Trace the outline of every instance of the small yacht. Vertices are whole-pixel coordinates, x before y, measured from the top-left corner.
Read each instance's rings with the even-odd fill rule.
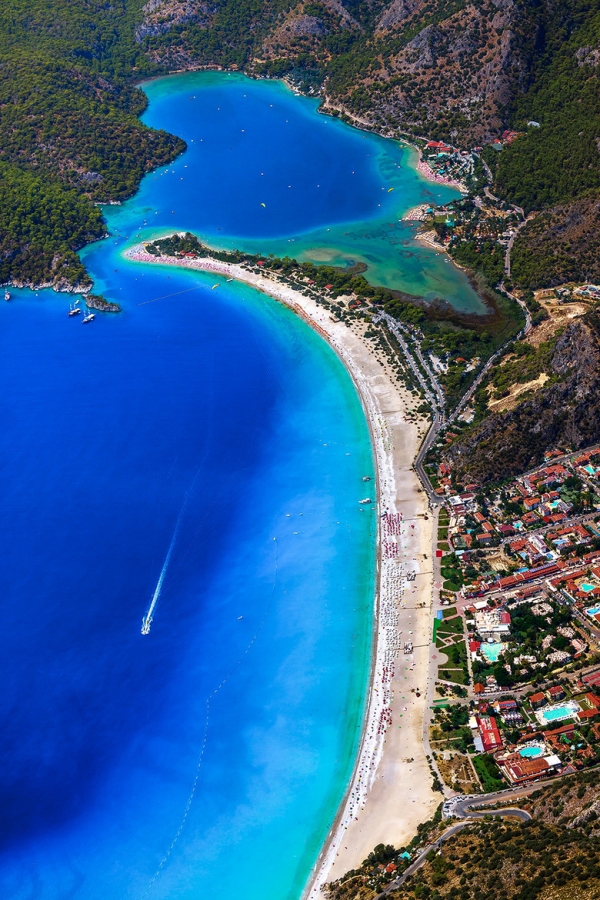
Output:
[[[5,301],[9,301],[11,299],[11,295],[7,288],[5,291],[4,297]]]
[[[80,314],[81,310],[79,306],[78,307],[79,300],[76,300],[74,304],[70,304],[68,315],[70,317]]]
[[[371,498],[366,498],[361,500],[358,503],[362,505],[371,504]]]
[[[95,314],[91,312],[88,312],[84,317],[82,320],[82,324],[85,324],[90,322],[94,320],[95,318]]]

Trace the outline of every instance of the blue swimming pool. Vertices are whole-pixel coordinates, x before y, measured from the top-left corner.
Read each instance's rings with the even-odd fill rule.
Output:
[[[588,583],[583,583],[581,584],[580,585],[580,589],[586,593],[588,593],[594,590],[596,586],[596,585]]]
[[[588,615],[592,616],[596,615],[600,613],[600,604],[590,608],[587,608],[586,611]]]
[[[542,755],[543,751],[539,746],[532,745],[523,747],[519,752],[520,756],[526,758],[536,758]]]
[[[579,705],[573,701],[568,702],[554,707],[551,707],[542,711],[539,715],[540,721],[548,723],[560,721],[574,717],[575,714],[580,711]]]
[[[501,643],[482,643],[480,649],[481,653],[489,663],[495,663],[498,661],[500,654],[503,652],[505,644]]]

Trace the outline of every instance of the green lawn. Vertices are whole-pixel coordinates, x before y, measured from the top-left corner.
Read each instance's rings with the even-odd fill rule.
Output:
[[[459,685],[463,685],[467,684],[468,678],[463,669],[438,669],[438,677],[443,680],[451,682]]]
[[[463,634],[463,629],[462,620],[460,616],[453,619],[440,621],[440,627],[439,629],[440,633],[449,634]]]
[[[450,580],[443,581],[443,589],[451,592],[455,593],[459,591],[461,586]]]
[[[485,754],[474,756],[472,760],[485,792],[491,792],[503,789],[507,786],[500,774],[499,768],[493,758]]]

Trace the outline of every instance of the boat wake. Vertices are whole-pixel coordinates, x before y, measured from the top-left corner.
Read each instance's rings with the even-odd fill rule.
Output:
[[[141,634],[146,635],[149,633],[153,619],[154,612],[160,596],[165,578],[177,539],[180,527],[187,505],[190,494],[188,491],[183,502],[167,554],[162,568],[148,609],[142,621]]]
[[[262,619],[242,654],[221,681],[205,699],[205,718],[203,735],[194,778],[183,814],[176,832],[158,867],[150,879],[144,892],[138,900],[145,900],[166,866],[184,828],[193,803],[198,785],[209,733],[211,703],[236,672],[242,665],[246,656],[251,652],[263,629],[274,605],[278,580],[278,569],[279,559],[277,538],[273,537],[275,544],[274,563],[274,575],[270,598]]]

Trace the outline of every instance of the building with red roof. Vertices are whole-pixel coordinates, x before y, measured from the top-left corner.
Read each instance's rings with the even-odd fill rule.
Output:
[[[493,717],[489,716],[477,716],[476,721],[479,733],[483,744],[484,752],[489,753],[501,749],[503,745],[499,730]]]
[[[547,704],[547,700],[546,696],[543,692],[539,692],[532,695],[529,699],[530,704],[532,708],[536,710],[542,708]]]

